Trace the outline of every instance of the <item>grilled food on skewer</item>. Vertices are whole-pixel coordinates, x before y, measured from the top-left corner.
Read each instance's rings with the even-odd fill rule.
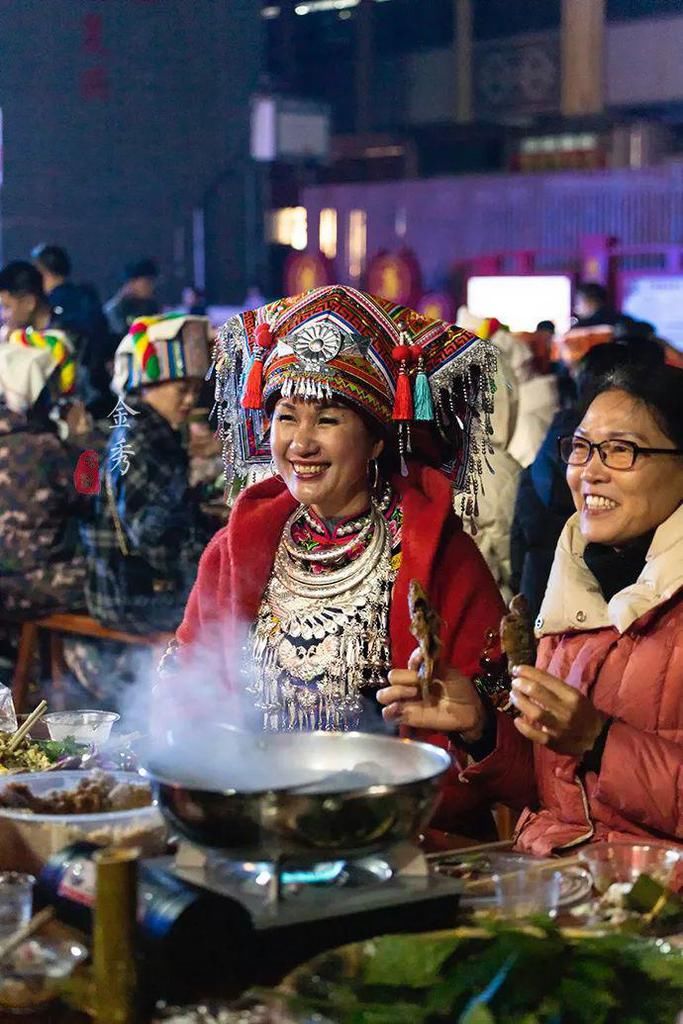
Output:
[[[535,665],[536,649],[535,640],[528,602],[524,596],[520,594],[514,597],[510,603],[510,611],[501,619],[500,632],[501,645],[507,657],[509,669],[516,665]]]
[[[409,585],[408,599],[410,618],[410,631],[417,641],[422,655],[422,664],[418,673],[422,682],[422,698],[426,701],[429,697],[429,686],[432,680],[436,661],[441,645],[439,634],[441,622],[440,618],[432,606],[422,586],[417,580],[413,579]]]

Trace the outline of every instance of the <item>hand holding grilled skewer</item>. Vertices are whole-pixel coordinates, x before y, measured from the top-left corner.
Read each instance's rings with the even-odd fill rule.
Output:
[[[557,753],[580,757],[592,749],[609,720],[606,714],[598,710],[587,696],[557,677],[532,666],[523,665],[513,669],[512,702],[521,714],[513,723],[520,733],[537,744],[548,747]]]
[[[510,671],[515,665],[534,665],[536,657],[535,639],[529,606],[525,597],[521,593],[511,599],[508,613],[503,616],[500,625],[500,632],[501,646],[507,657]]]
[[[454,668],[440,669],[440,678],[433,679],[427,699],[422,698],[422,680],[419,673],[422,663],[422,655],[419,648],[412,653],[407,669],[394,669],[389,674],[389,685],[377,691],[377,699],[383,706],[383,719],[414,728],[419,728],[448,733],[458,732],[467,743],[473,743],[481,738],[486,722],[486,710],[474,686],[467,677]]]
[[[409,584],[408,601],[410,620],[410,631],[417,641],[421,655],[421,662],[418,671],[421,680],[423,700],[429,700],[429,688],[433,678],[436,661],[441,647],[440,635],[441,620],[430,602],[424,589],[417,579],[412,579]]]
[[[441,678],[433,678],[441,645],[440,636],[441,620],[431,604],[421,584],[413,579],[409,586],[408,600],[410,617],[410,630],[420,646],[411,655],[407,669],[394,669],[389,674],[389,686],[378,691],[377,699],[383,706],[383,717],[388,721],[400,722],[410,727],[460,733],[467,742],[474,742],[481,737],[486,719],[485,710],[473,684],[454,668],[441,669]]]

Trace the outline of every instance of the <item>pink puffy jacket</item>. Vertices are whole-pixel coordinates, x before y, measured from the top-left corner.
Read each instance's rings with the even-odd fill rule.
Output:
[[[518,806],[528,803],[517,825],[517,848],[542,855],[589,841],[638,837],[683,845],[683,507],[657,530],[638,582],[616,595],[607,605],[582,557],[584,544],[573,516],[561,538],[537,628],[542,637],[536,665],[579,689],[614,720],[609,731],[599,773],[583,770],[579,760],[529,743],[518,733],[509,717],[499,715],[497,748],[488,758],[465,769],[460,779],[493,798]]]

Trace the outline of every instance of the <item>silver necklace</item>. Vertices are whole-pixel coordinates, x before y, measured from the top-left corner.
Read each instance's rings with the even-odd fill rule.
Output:
[[[329,564],[323,553],[316,558],[300,558],[301,552],[292,550],[292,545],[287,543],[286,538],[291,535],[291,527],[301,512],[298,508],[288,521],[275,557],[274,576],[279,582],[295,595],[301,597],[314,597],[319,600],[337,597],[356,586],[359,582],[374,571],[385,550],[390,550],[390,533],[383,517],[373,505],[369,526],[374,528],[368,546],[358,556],[343,566],[318,574],[311,572],[310,566],[317,562],[322,565]],[[305,555],[316,555],[314,551]]]
[[[291,529],[304,510],[299,507],[288,520],[275,558],[274,569],[251,634],[247,687],[263,717],[264,730],[321,728],[339,730],[356,728],[361,707],[360,690],[380,686],[385,679],[390,665],[388,622],[391,588],[394,576],[391,559],[392,537],[382,513],[372,504],[369,522],[373,532],[366,548],[348,564],[334,569],[320,559],[326,570],[317,574],[310,570],[315,561],[300,559],[300,548],[292,552]]]
[[[371,511],[360,531],[345,544],[321,551],[316,550],[310,551],[305,550],[293,540],[292,530],[301,513],[303,506],[299,508],[288,521],[283,532],[282,542],[293,563],[325,564],[338,561],[350,554],[356,546],[364,543],[375,523]]]

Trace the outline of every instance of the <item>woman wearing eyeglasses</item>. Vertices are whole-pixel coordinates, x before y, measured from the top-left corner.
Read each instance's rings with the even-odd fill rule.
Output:
[[[417,699],[414,654],[408,671],[391,672],[390,685],[378,694],[386,718],[449,732],[455,758],[464,765],[460,780],[478,789],[481,797],[526,807],[517,827],[517,848],[540,855],[567,851],[587,841],[637,837],[683,844],[683,411],[683,371],[669,367],[645,368],[626,364],[599,379],[575,434],[558,441],[576,511],[562,532],[536,630],[540,643],[535,667],[523,665],[513,668],[512,699],[519,713],[515,720],[488,707],[467,678],[448,672],[441,697],[427,704]],[[464,746],[459,737],[462,730],[477,741]],[[472,756],[465,768],[464,751]]]

